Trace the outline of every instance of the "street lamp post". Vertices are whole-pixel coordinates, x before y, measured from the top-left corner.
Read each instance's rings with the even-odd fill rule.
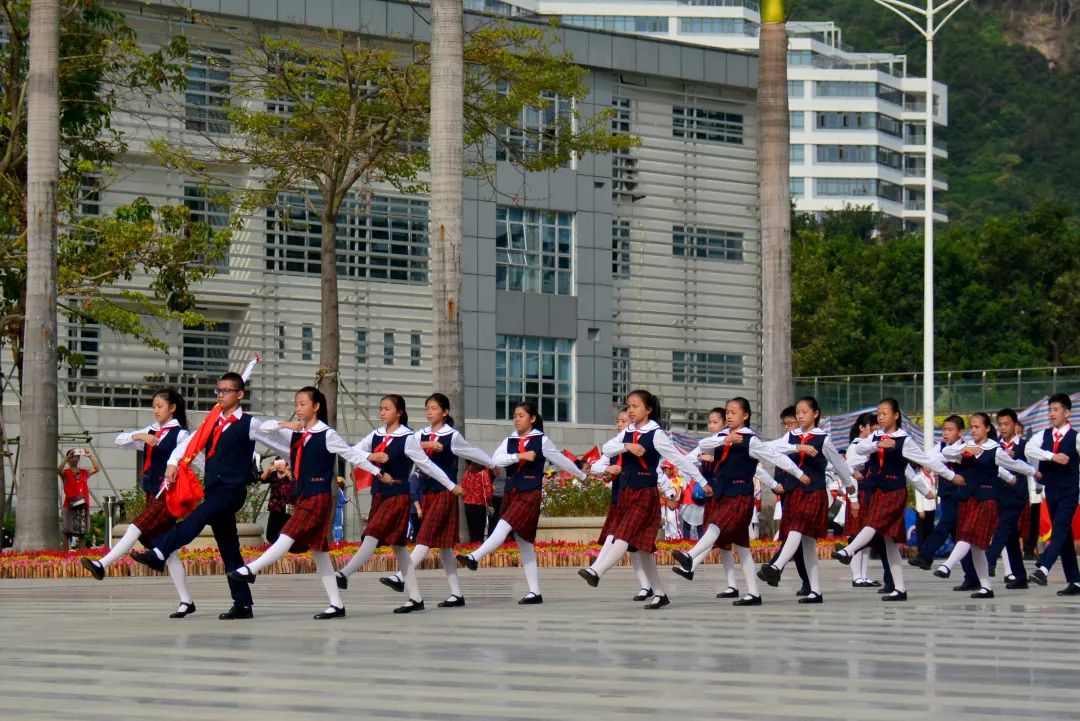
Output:
[[[924,224],[924,388],[923,411],[924,444],[928,453],[934,442],[934,419],[935,415],[934,392],[934,301],[933,297],[934,281],[933,255],[934,239],[934,189],[933,185],[934,147],[934,64],[933,57],[934,39],[937,33],[970,0],[926,0],[925,8],[900,0],[873,0],[878,4],[894,12],[910,24],[924,37],[926,44],[926,117],[925,140],[926,144],[924,206],[925,219]]]

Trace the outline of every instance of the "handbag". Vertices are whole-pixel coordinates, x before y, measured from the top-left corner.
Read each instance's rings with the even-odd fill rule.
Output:
[[[697,505],[703,505],[707,502],[707,497],[702,486],[694,482],[694,484],[691,493],[691,500]]]

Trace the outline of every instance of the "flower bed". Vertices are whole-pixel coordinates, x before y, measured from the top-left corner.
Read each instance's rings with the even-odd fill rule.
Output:
[[[0,552],[0,579],[42,579],[89,578],[79,561],[84,556],[98,558],[106,551],[100,548],[81,551]],[[576,568],[590,565],[600,550],[598,544],[557,541],[542,541],[535,544],[539,566]],[[180,552],[188,575],[222,575],[224,570],[216,549],[185,549]],[[261,572],[265,574],[314,573],[314,567],[309,554],[290,554]],[[484,567],[506,568],[518,566],[518,550],[516,544],[508,543],[482,561]],[[107,575],[114,577],[156,576],[157,573],[126,557],[107,569]],[[389,547],[380,547],[362,570],[384,573],[396,571],[396,560]],[[671,551],[689,548],[692,542],[666,542],[658,542],[657,562],[661,565],[672,565]],[[331,557],[337,567],[343,566],[359,547],[356,543],[341,543],[331,547]],[[760,563],[769,560],[778,545],[773,541],[752,541],[755,560]],[[819,558],[829,558],[836,542],[831,539],[818,543]],[[242,548],[245,560],[254,560],[267,546]],[[420,569],[440,568],[438,554],[430,554]],[[713,563],[718,562],[718,552],[713,550],[704,562]],[[477,546],[473,544],[460,546],[458,550],[466,552]],[[628,565],[628,558],[623,558],[622,565]]]

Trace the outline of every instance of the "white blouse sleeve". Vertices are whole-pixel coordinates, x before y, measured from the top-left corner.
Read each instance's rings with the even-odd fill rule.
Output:
[[[999,447],[996,450],[995,460],[998,466],[1014,473],[1032,477],[1036,471],[1032,466],[1020,460],[1009,456],[1007,452]]]
[[[616,436],[604,443],[601,449],[602,455],[610,457],[620,454],[624,451],[625,444],[623,442],[624,433],[620,432]]]
[[[442,485],[448,489],[453,489],[456,485],[443,470],[436,465],[424,451],[415,435],[411,434],[406,436],[405,453],[421,471],[430,477],[434,478]]]
[[[592,474],[603,474],[611,464],[610,459],[606,456],[602,455],[591,465],[590,470]]]
[[[779,469],[799,478],[805,475],[795,462],[782,452],[779,447],[762,441],[757,435],[749,436],[749,451],[750,455],[760,461],[771,463]]]
[[[774,492],[778,487],[782,487],[782,484],[778,483],[770,472],[760,464],[755,472],[755,476],[759,481],[762,484]]]
[[[492,454],[492,465],[498,467],[508,467],[518,462],[517,453],[507,453],[510,438],[517,438],[517,436],[510,436],[501,443]]]
[[[686,475],[705,485],[707,481],[702,474],[696,464],[687,456],[681,453],[662,429],[657,429],[653,436],[653,445],[663,458],[669,461]]]
[[[547,460],[561,470],[566,472],[576,477],[580,480],[585,480],[588,475],[571,462],[554,444],[545,434],[542,443],[542,453]]]
[[[838,476],[842,479],[845,484],[849,486],[855,483],[852,470],[844,457],[837,451],[830,438],[826,437],[823,446],[823,451],[828,463],[830,463]]]
[[[154,433],[152,425],[137,431],[119,433],[115,438],[114,442],[116,446],[121,448],[142,451],[145,447],[145,442],[133,440],[132,436],[136,434],[150,434]]]
[[[908,465],[905,469],[905,475],[907,480],[915,489],[918,493],[925,497],[934,490],[932,484],[923,472],[917,472]],[[908,445],[905,442],[905,447]]]
[[[956,474],[937,458],[931,458],[914,442],[914,438],[909,436],[907,441],[904,442],[902,450],[903,456],[910,462],[914,464],[933,471],[948,481],[952,480]]]
[[[1025,456],[1029,464],[1037,467],[1038,462],[1046,462],[1051,461],[1053,454],[1051,451],[1042,448],[1043,434],[1047,431],[1041,431],[1031,437],[1025,446]]]
[[[376,476],[381,475],[381,470],[368,460],[369,453],[347,443],[336,430],[331,428],[324,431],[327,450],[334,453],[348,462]]]
[[[281,439],[280,433],[267,432],[263,430],[263,425],[269,425],[273,422],[261,420],[252,416],[249,427],[249,439],[257,442],[269,448],[280,455],[287,458],[290,453],[290,441]]]
[[[486,468],[492,467],[493,461],[489,455],[480,449],[473,446],[465,440],[461,433],[454,431],[452,434],[451,449],[455,456],[482,465]]]

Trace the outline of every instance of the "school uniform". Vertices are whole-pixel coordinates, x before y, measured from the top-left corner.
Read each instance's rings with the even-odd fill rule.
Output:
[[[1013,474],[1016,483],[1012,485],[1001,483],[997,484],[998,524],[987,551],[987,559],[990,569],[994,568],[1003,548],[1009,555],[1010,567],[1017,581],[1026,582],[1027,578],[1020,543],[1024,519],[1030,517],[1029,506],[1029,488],[1035,485],[1034,477],[1022,474]],[[1023,458],[1026,442],[1020,436],[1009,440],[1003,439],[999,441],[1001,447],[1007,454],[1012,449],[1014,458]]]
[[[937,521],[931,533],[925,539],[921,538],[917,554],[928,562],[932,562],[935,555],[950,536],[956,541],[957,525],[959,513],[959,497],[960,487],[946,481],[937,483],[936,492],[939,512]],[[938,442],[938,456],[946,449],[952,447],[962,449],[967,442],[961,439],[952,444],[947,444],[943,441]],[[965,565],[965,578],[974,582],[973,568],[969,574],[969,567]],[[955,471],[960,467],[954,463],[946,463]]]
[[[1053,526],[1050,540],[1037,562],[1038,567],[1049,570],[1059,558],[1067,580],[1071,584],[1080,583],[1080,577],[1071,524],[1080,499],[1080,436],[1069,424],[1062,427],[1043,430],[1035,434],[1029,439],[1025,448],[1025,454],[1028,460],[1042,475],[1041,481],[1045,489],[1045,496]],[[1051,461],[1053,454],[1061,452],[1067,456],[1068,462],[1065,466]]]
[[[621,509],[619,503],[621,474],[610,479],[611,492],[608,510],[597,542],[602,545],[606,542],[608,537],[613,535],[621,519]],[[606,470],[612,463],[607,456],[602,455],[598,460],[591,465],[590,470],[593,474],[606,474]],[[621,432],[615,437],[621,441],[623,435]]]
[[[827,532],[830,497],[828,489],[827,471],[830,464],[845,482],[854,483],[851,471],[846,461],[834,447],[827,433],[818,427],[806,432],[790,432],[786,437],[786,443],[791,446],[808,445],[817,451],[816,455],[796,451],[787,455],[795,462],[802,474],[810,478],[810,484],[804,484],[792,474],[785,474],[795,482],[790,490],[785,486],[784,500],[787,529],[815,539],[825,537]]]
[[[118,447],[144,451],[144,462],[140,477],[140,487],[148,497],[144,510],[130,523],[141,531],[140,541],[148,548],[153,540],[162,535],[174,526],[178,520],[169,510],[163,494],[159,495],[169,460],[177,445],[185,440],[189,435],[186,429],[181,428],[177,420],[172,419],[162,426],[155,423],[139,431],[119,433],[114,442]],[[157,444],[149,447],[142,441],[136,441],[131,437],[136,433],[154,434],[157,439]]]
[[[434,464],[440,468],[451,482],[449,487],[436,478],[426,474],[421,470],[419,474],[421,497],[422,522],[416,538],[416,545],[445,549],[453,548],[459,541],[459,518],[457,497],[450,493],[458,474],[459,458],[488,467],[492,466],[492,460],[486,453],[470,445],[457,430],[450,426],[444,425],[435,432],[428,426],[416,434],[417,442],[438,441],[443,447],[438,451],[428,450],[424,451]]]
[[[872,528],[883,537],[891,538],[898,543],[903,543],[905,539],[904,513],[907,503],[908,464],[913,464],[933,470],[950,482],[956,474],[939,460],[927,456],[902,428],[889,433],[878,430],[856,448],[856,452],[866,458],[865,484],[870,489],[869,507],[862,522],[863,528]],[[932,490],[926,479],[913,474],[910,480],[920,493],[927,494]],[[879,447],[879,442],[885,439],[892,439],[896,444],[890,448]]]
[[[516,535],[529,543],[534,543],[541,509],[544,469],[551,454],[564,458],[555,446],[541,431],[534,429],[525,436],[510,435],[492,457],[496,465],[506,467],[506,483],[501,508],[500,520],[506,521]],[[518,460],[518,454],[533,452],[536,456],[531,460]]]

